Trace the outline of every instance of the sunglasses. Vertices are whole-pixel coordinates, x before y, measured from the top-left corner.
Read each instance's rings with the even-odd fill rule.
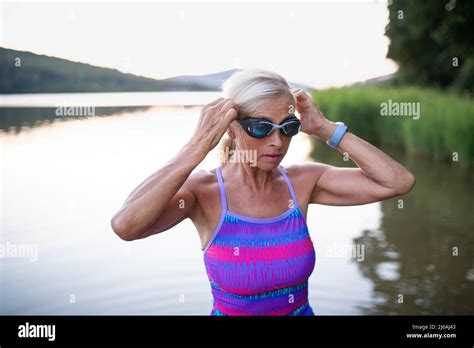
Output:
[[[265,118],[246,117],[237,120],[242,126],[248,135],[255,138],[262,138],[268,136],[276,129],[280,129],[281,134],[288,137],[291,137],[297,134],[301,129],[301,124],[299,119],[296,116],[292,115],[290,117],[285,119],[278,125],[271,122]]]

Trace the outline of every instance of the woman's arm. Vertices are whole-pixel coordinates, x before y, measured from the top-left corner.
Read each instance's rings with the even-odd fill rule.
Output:
[[[383,200],[408,193],[415,184],[415,176],[399,163],[371,144],[348,131],[343,137],[337,149],[341,153],[346,153],[359,168],[340,168],[324,164],[315,165],[315,171],[319,172],[319,177],[314,187],[310,202],[331,205],[352,205],[365,204]],[[328,122],[312,134],[324,141],[328,140],[338,126],[332,122]]]
[[[111,221],[112,228],[117,235],[127,241],[143,238],[152,234],[168,229],[183,220],[196,203],[196,198],[193,192],[193,183],[189,176],[198,165],[217,144],[225,132],[229,124],[237,115],[233,102],[227,99],[220,98],[202,108],[200,120],[192,139],[182,148],[180,152],[163,167],[153,174],[137,187],[129,196],[122,207],[114,216]]]
[[[206,155],[190,142],[184,146],[178,154],[163,167],[156,172],[136,188],[128,198],[122,207],[114,216],[111,221],[112,228],[118,236],[125,240],[129,241],[140,238],[142,234],[146,232],[148,227],[156,223],[160,218],[162,213],[172,200],[175,207],[174,211],[181,217],[186,214],[194,205],[196,200],[193,193],[188,187],[183,185],[191,173]],[[181,199],[185,202],[184,209],[178,212],[179,205],[177,204]]]
[[[319,163],[312,163],[304,165],[306,171],[312,172],[317,178],[313,187],[310,202],[329,205],[356,205],[374,202],[405,194],[411,190],[415,183],[415,176],[399,163],[371,144],[348,131],[343,137],[339,144],[337,150],[352,159],[359,168],[341,168]],[[335,131],[337,125],[327,120],[308,94],[301,90],[296,90],[295,95],[297,103],[296,107],[301,116],[302,127],[303,131],[318,138],[323,141],[327,141]]]

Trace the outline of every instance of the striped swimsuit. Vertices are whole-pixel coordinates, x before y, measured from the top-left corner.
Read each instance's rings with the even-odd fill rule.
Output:
[[[275,217],[269,218],[258,218],[243,216],[227,210],[227,202],[221,168],[215,168],[219,186],[222,210],[219,222],[204,250],[203,256],[207,274],[210,282],[213,299],[212,315],[315,315],[308,301],[308,279],[314,269],[316,258],[315,251],[303,213],[297,202],[294,190],[289,179],[281,166],[277,167],[287,184],[292,198],[289,210]]]

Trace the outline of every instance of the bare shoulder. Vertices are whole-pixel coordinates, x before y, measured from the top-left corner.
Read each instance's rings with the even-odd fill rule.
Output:
[[[204,185],[212,183],[216,181],[216,174],[215,169],[209,170],[202,169],[200,170],[195,172],[190,175],[187,181],[192,188],[199,188]]]
[[[202,169],[191,174],[186,183],[196,199],[196,204],[189,214],[189,216],[198,229],[198,233],[205,233],[210,225],[219,217],[214,217],[216,209],[212,208],[219,204],[220,197],[218,193],[219,188],[218,187],[217,176],[215,169],[207,170]]]
[[[329,166],[325,164],[316,162],[306,162],[304,163],[293,164],[283,168],[284,169],[290,180],[297,185],[306,189],[314,188],[318,180],[321,175]]]
[[[194,194],[199,203],[204,204],[206,200],[207,200],[214,196],[213,192],[217,189],[218,185],[215,169],[209,170],[202,169],[191,174],[186,182],[186,184],[191,192]]]
[[[302,208],[306,217],[307,208],[311,201],[311,197],[314,190],[321,175],[327,167],[325,164],[313,162],[305,163],[294,164],[284,167],[283,168],[294,188],[297,199],[299,204]]]

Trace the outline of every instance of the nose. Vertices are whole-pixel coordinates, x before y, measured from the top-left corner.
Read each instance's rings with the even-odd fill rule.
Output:
[[[269,141],[269,145],[272,146],[279,148],[282,146],[283,142],[282,136],[283,136],[279,130],[280,129],[275,129],[268,137]]]

